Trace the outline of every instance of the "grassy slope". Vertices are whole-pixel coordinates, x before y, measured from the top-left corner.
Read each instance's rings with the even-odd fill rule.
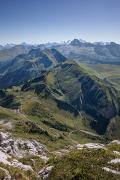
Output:
[[[90,142],[97,142],[99,138],[95,137],[94,137],[83,132],[79,132],[78,130],[80,129],[89,131],[91,130],[85,126],[87,125],[84,125],[83,121],[79,115],[75,117],[73,114],[63,110],[58,109],[55,102],[48,98],[46,100],[37,96],[32,92],[22,92],[18,90],[20,89],[12,88],[14,89],[9,89],[9,93],[13,93],[16,97],[16,98],[21,105],[18,110],[12,110],[0,107],[0,120],[1,124],[0,127],[3,128],[3,127],[7,130],[12,131],[13,134],[18,137],[29,138],[33,138],[48,146],[48,148],[53,149],[58,149],[64,147],[65,145],[72,144]],[[12,126],[12,129],[7,128],[6,123],[10,122]]]
[[[112,84],[111,84],[100,79],[96,74],[97,73],[92,73],[92,69],[91,71],[90,68],[84,68],[73,61],[68,61],[64,63],[63,63],[55,68],[45,73],[39,78],[30,81],[23,86],[23,90],[26,91],[32,90],[36,92],[39,96],[41,96],[45,98],[51,97],[57,104],[60,110],[61,109],[72,111],[76,114],[81,114],[81,110],[90,115],[92,120],[87,123],[91,123],[92,127],[94,127],[98,133],[103,134],[106,132],[107,125],[108,125],[111,118],[116,116],[119,112],[119,103],[120,95],[119,90],[117,91]],[[84,118],[86,119],[90,119],[90,117],[88,118]]]
[[[107,78],[109,80],[113,83],[114,83],[115,86],[120,89],[120,65],[104,64],[82,64],[80,65],[92,71],[94,70],[95,74],[99,76],[99,77],[103,79],[103,78]]]
[[[76,63],[70,62],[63,63],[63,67],[62,71],[60,66],[57,67],[51,71],[47,72],[45,76],[41,77],[45,81],[42,81],[45,85],[43,89],[44,91],[40,93],[41,89],[41,80],[40,82],[39,78],[28,82],[30,85],[29,91],[21,91],[19,87],[14,87],[8,90],[8,94],[13,94],[15,98],[15,101],[21,105],[15,108],[19,110],[11,110],[0,108],[1,112],[0,111],[1,127],[6,125],[3,125],[8,121],[12,124],[13,128],[11,131],[15,134],[13,135],[29,138],[34,138],[42,143],[46,144],[49,148],[53,149],[57,149],[69,144],[73,144],[89,142],[95,142],[101,140],[102,135],[100,139],[98,135],[94,136],[95,134],[94,130],[90,128],[90,124],[88,120],[89,116],[82,111],[76,114],[72,113],[77,107],[73,108],[71,112],[66,109],[66,104],[62,104],[63,102],[67,102],[68,104],[72,102],[77,98],[82,97],[81,86],[81,81],[79,81],[79,78],[84,78],[84,77],[88,78],[88,70],[83,70],[85,69],[80,67]],[[112,120],[107,130],[107,134],[111,137],[119,137],[119,129],[116,131],[117,124],[119,128],[119,117],[118,116],[118,120],[114,119],[117,122],[113,132],[118,132],[112,134],[111,128]],[[101,89],[106,87],[101,85],[101,81],[90,72],[90,76],[95,83],[97,81],[97,87],[101,86]],[[58,107],[58,99],[61,103]],[[96,86],[93,86],[93,90],[96,87]],[[88,133],[92,131],[93,134]],[[108,100],[109,98],[109,92],[108,94]],[[64,108],[61,108],[61,104]],[[112,101],[111,98],[110,96],[110,101]],[[99,90],[98,93],[99,96]]]
[[[102,169],[103,167],[107,167],[114,170],[120,171],[120,165],[119,163],[115,164],[109,164],[108,162],[116,158],[120,158],[120,156],[113,153],[113,150],[119,149],[120,147],[120,145],[115,145],[110,144],[112,145],[106,146],[108,149],[106,150],[102,149],[98,149],[98,150],[83,148],[85,149],[81,150],[72,151],[68,154],[60,158],[54,159],[54,158],[50,161],[48,162],[54,166],[49,178],[50,179],[52,180],[55,176],[55,179],[61,179],[59,180],[66,179],[82,179],[86,180],[91,179],[89,180],[99,179],[103,179],[107,180],[109,179],[114,180],[119,179],[119,175],[116,175],[109,172],[107,172]]]

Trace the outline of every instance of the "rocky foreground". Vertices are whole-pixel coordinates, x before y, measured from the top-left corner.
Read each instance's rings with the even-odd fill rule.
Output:
[[[97,150],[101,149],[103,154],[103,152],[107,153],[107,155],[109,151],[110,158],[107,157],[108,161],[104,162],[106,163],[101,164],[101,170],[105,173],[112,175],[114,180],[114,175],[116,176],[120,178],[120,141],[115,140],[110,143],[111,144],[106,145],[95,143],[82,144],[78,144],[74,146],[70,146],[65,148],[58,151],[50,152],[49,151],[44,145],[34,140],[30,140],[12,137],[11,133],[5,132],[0,132],[0,179],[8,179],[6,180],[14,179],[53,179],[52,176],[56,171],[56,167],[60,165],[59,164],[64,156],[66,157],[69,153],[74,152],[80,152],[85,150],[85,154],[86,152],[87,148],[89,153],[90,152],[96,149]],[[54,179],[57,179],[57,173],[54,177]],[[79,161],[79,159],[76,160]],[[98,155],[99,157],[99,152]],[[89,161],[89,156],[88,159]],[[63,165],[64,167],[64,162]],[[63,178],[64,180],[64,175]]]
[[[34,172],[33,168],[29,165],[24,164],[21,162],[19,160],[26,157],[36,157],[36,156],[45,162],[49,159],[47,156],[46,149],[43,145],[38,142],[34,140],[30,140],[16,139],[12,137],[10,133],[0,132],[0,163],[14,168],[17,168],[23,171],[28,172]],[[7,169],[1,167],[0,170],[1,171],[3,171],[6,176],[7,179],[12,179],[12,178],[9,173]],[[32,159],[33,163],[34,163],[34,158],[33,161]]]

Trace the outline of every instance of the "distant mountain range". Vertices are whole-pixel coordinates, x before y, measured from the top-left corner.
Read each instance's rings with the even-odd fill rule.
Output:
[[[0,61],[10,60],[11,59],[15,58],[17,55],[26,53],[33,48],[39,48],[42,50],[46,48],[54,48],[61,52],[62,54],[68,58],[72,58],[78,61],[78,62],[91,63],[103,63],[120,64],[120,44],[118,44],[114,42],[107,43],[101,42],[92,43],[77,39],[73,39],[75,40],[65,42],[57,43],[49,43],[37,45],[31,45],[24,43],[14,46],[13,44],[11,45],[1,46],[0,49]]]
[[[72,58],[78,61],[78,62],[91,63],[102,63],[120,64],[120,45],[113,42],[109,43],[96,43],[82,42],[77,39],[74,39],[74,40],[69,43],[70,44],[58,45],[56,48],[67,57],[70,58]]]

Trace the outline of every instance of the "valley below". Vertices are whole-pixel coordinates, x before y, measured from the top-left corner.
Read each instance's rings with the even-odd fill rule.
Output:
[[[120,59],[120,45],[113,43],[105,44],[82,42],[75,39],[69,43],[57,44],[49,44],[49,49],[46,45],[30,46],[20,45],[8,49],[0,50],[0,179],[11,180],[36,180],[43,179],[58,180],[75,179],[94,180],[98,179],[113,180],[120,179],[120,90]],[[6,52],[8,52],[6,57]]]

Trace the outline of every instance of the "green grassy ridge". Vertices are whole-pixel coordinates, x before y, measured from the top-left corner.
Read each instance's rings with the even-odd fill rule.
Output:
[[[48,148],[53,149],[57,149],[62,148],[66,145],[74,144],[74,138],[69,137],[69,133],[72,131],[75,131],[78,126],[82,129],[91,130],[91,129],[86,127],[82,121],[81,117],[79,116],[74,116],[73,114],[63,110],[60,110],[57,106],[57,105],[53,99],[47,99],[41,98],[35,94],[31,91],[27,92],[21,92],[19,88],[13,87],[13,89],[9,89],[8,92],[13,94],[16,98],[16,100],[21,102],[20,103],[19,110],[16,109],[14,110],[9,109],[0,107],[0,118],[4,123],[0,125],[0,128],[3,129],[5,125],[4,124],[8,122],[12,124],[12,129],[9,129],[9,133],[10,132],[12,132],[15,137],[18,137],[30,139],[34,139],[46,145],[47,145]],[[80,134],[78,133],[75,138],[78,142],[82,142],[82,143],[90,141],[95,142],[97,142],[97,139],[92,139],[92,137],[88,138],[86,134]],[[8,131],[5,127],[5,132],[6,130]]]
[[[84,111],[93,117],[93,118],[98,121],[93,121],[92,126],[96,129],[98,133],[105,133],[107,127],[109,123],[109,120],[119,114],[120,109],[119,105],[120,99],[120,92],[110,84],[105,83],[105,82],[90,72],[90,73],[85,69],[73,61],[67,61],[63,63],[48,71],[49,72],[44,72],[41,77],[38,78],[30,81],[25,84],[22,88],[23,91],[27,91],[32,90],[36,93],[44,98],[48,98],[50,97],[54,99],[55,99],[55,101],[59,102],[59,106],[57,107],[63,107],[64,110],[66,108],[69,112],[72,107],[76,109],[78,111],[82,110]],[[66,103],[66,106],[63,104]]]
[[[84,64],[80,63],[80,65],[84,67],[86,69],[91,72],[91,71],[95,71],[94,72],[99,78],[104,79],[108,81],[113,83],[114,87],[118,88],[120,91],[120,72],[119,68],[120,70],[120,65],[106,64]]]

